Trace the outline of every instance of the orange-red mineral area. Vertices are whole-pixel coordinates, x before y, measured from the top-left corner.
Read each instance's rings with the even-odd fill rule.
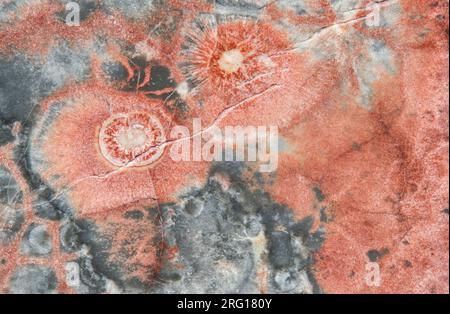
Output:
[[[0,5],[0,293],[444,293],[449,293],[449,99],[448,0],[322,1],[297,0],[147,1],[103,0],[58,1],[44,0],[1,0]]]

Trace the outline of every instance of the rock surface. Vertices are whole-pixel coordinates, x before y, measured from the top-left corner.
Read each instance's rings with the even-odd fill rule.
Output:
[[[448,0],[320,1],[296,0],[192,0],[98,1],[3,0],[0,4],[0,293],[449,293],[449,199]],[[245,131],[229,142],[226,129]],[[274,136],[276,142],[268,140],[262,135]]]

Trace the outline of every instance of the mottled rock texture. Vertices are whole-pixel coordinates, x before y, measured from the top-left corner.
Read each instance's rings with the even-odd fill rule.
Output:
[[[449,199],[448,0],[274,0],[138,0],[1,0],[0,9],[0,293],[449,293]],[[189,151],[189,160],[173,160],[172,148],[201,136],[210,128],[274,126],[278,127],[278,159],[274,172],[261,171],[262,160],[221,161],[222,151],[206,160]],[[174,126],[184,126],[189,135],[183,138],[168,131]],[[200,134],[195,133],[196,118],[201,118]]]

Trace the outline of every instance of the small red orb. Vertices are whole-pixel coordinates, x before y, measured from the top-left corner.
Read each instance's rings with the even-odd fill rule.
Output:
[[[103,156],[112,164],[119,167],[128,166],[138,167],[148,165],[154,162],[160,158],[164,151],[164,146],[162,146],[166,139],[164,133],[163,128],[157,117],[145,112],[131,112],[129,113],[120,113],[112,116],[104,122],[100,130],[99,139],[100,150]]]

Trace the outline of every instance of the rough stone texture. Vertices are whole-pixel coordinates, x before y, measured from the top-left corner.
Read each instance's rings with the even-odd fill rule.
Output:
[[[296,0],[211,0],[79,1],[79,26],[66,25],[66,18],[72,11],[66,0],[2,0],[0,4],[0,293],[449,293],[448,118],[448,0],[330,0],[318,1]],[[214,126],[223,129],[228,126],[278,126],[278,162],[273,172],[261,172],[263,161],[221,161],[230,151],[203,150],[204,159],[189,151],[190,162],[173,159],[173,148],[207,135]],[[140,166],[135,161],[142,157],[131,149],[119,157],[129,162],[120,168],[103,157],[100,145],[109,145],[113,149],[148,144],[149,137],[144,127],[99,138],[100,129],[111,116],[122,117],[138,112],[157,118],[166,134],[162,153],[153,163]],[[169,132],[174,125],[184,126],[189,135],[184,138]],[[195,136],[194,118],[201,118],[200,132]]]
[[[48,267],[43,266],[31,265],[27,265],[20,267],[12,274],[9,284],[9,289],[11,293],[16,294],[48,294],[54,292],[56,285],[56,278],[54,273],[52,269]]]

